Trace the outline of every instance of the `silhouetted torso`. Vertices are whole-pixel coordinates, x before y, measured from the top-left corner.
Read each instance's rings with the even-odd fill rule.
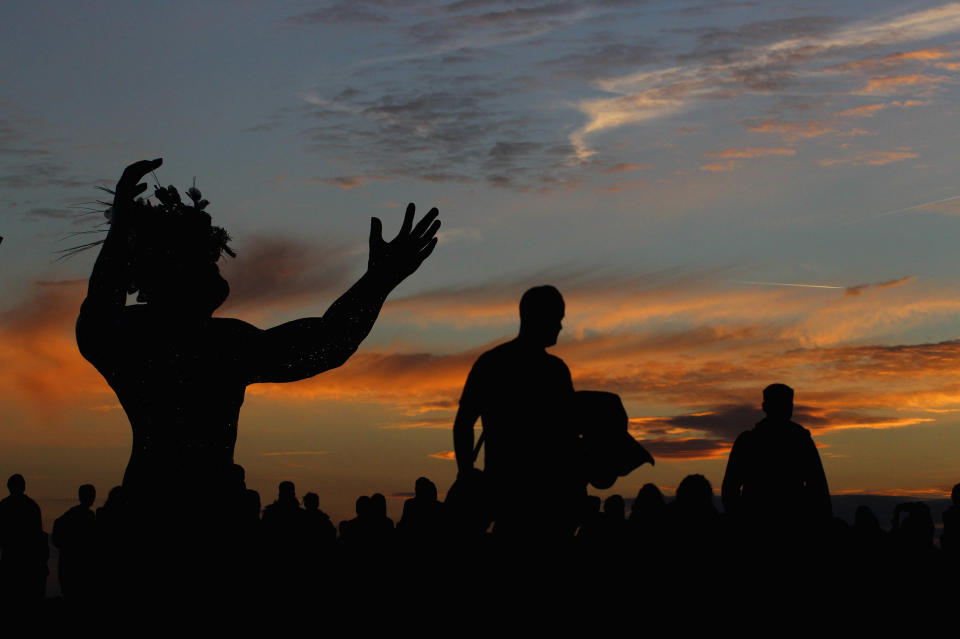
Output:
[[[52,542],[59,549],[58,576],[61,586],[61,591],[65,596],[81,595],[89,595],[89,589],[93,584],[93,573],[98,569],[96,565],[97,553],[97,525],[94,511],[82,504],[71,508],[55,521],[52,534]]]
[[[42,529],[41,511],[36,502],[24,494],[12,494],[0,501],[0,590],[5,598],[25,598],[43,597],[47,572],[46,562],[49,554],[47,536]]]
[[[792,520],[829,519],[831,515],[830,499],[825,476],[816,447],[808,430],[791,421],[777,421],[767,418],[758,423],[755,428],[738,436],[731,451],[724,480],[722,493],[725,509],[732,514]]]
[[[229,483],[239,414],[246,385],[252,381],[249,349],[245,347],[245,339],[261,331],[242,321],[223,318],[209,318],[190,323],[171,323],[145,305],[125,307],[118,322],[106,332],[96,318],[81,313],[77,334],[84,345],[84,354],[98,369],[116,393],[129,418],[133,433],[132,453],[124,478],[124,486],[132,498],[141,491],[151,489],[158,478],[163,478],[166,491],[174,480],[191,487],[212,487],[209,481],[196,482],[199,478],[222,477],[224,484]]]
[[[485,352],[475,363],[466,382],[459,404],[474,406],[481,416],[485,440],[484,472],[494,481],[549,481],[551,475],[569,468],[570,437],[564,437],[566,408],[573,395],[573,387],[569,370],[562,360],[546,352],[542,348],[531,347],[516,339]]]

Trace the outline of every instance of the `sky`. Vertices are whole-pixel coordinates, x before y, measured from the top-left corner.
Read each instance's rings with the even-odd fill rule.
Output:
[[[718,492],[732,439],[759,420],[762,387],[780,381],[796,390],[795,420],[813,432],[833,493],[943,497],[960,478],[960,311],[955,244],[960,231],[956,160],[960,55],[960,3],[679,0],[570,2],[372,0],[339,2],[33,2],[0,4],[0,327],[0,475],[22,472],[48,523],[72,504],[79,483],[95,483],[101,501],[122,476],[131,443],[129,423],[108,385],[78,353],[72,330],[96,251],[60,260],[57,251],[91,238],[103,219],[93,203],[131,161],[163,156],[157,180],[183,189],[195,178],[216,224],[229,229],[238,258],[220,263],[233,294],[217,313],[265,327],[321,313],[364,272],[370,216],[383,218],[386,236],[397,232],[407,201],[441,210],[440,242],[430,259],[391,295],[372,333],[346,366],[298,383],[249,387],[235,457],[268,504],[282,479],[319,494],[321,507],[337,520],[351,516],[356,496],[382,491],[395,518],[419,475],[432,478],[443,492],[454,479],[451,425],[466,374],[478,354],[516,335],[518,298],[530,286],[553,283],[567,299],[564,329],[552,352],[566,360],[577,389],[615,391],[625,400],[631,431],[657,458],[607,490],[631,497],[648,480],[670,493],[688,473],[704,473]]]

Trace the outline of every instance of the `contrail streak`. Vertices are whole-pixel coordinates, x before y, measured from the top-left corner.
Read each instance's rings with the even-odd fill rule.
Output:
[[[845,289],[848,287],[827,285],[806,284],[792,283],[769,282],[751,281],[738,281],[736,283],[753,285],[772,286],[800,287],[805,288],[832,289]]]
[[[927,202],[899,209],[887,211],[877,214],[857,219],[850,223],[851,225],[859,223],[863,221],[877,219],[883,217],[911,211],[917,209],[924,207],[948,202],[960,199],[960,195],[951,197],[935,201]]]

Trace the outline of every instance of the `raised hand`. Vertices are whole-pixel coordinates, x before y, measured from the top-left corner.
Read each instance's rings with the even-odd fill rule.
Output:
[[[415,205],[411,202],[407,208],[402,226],[397,236],[389,244],[383,240],[381,220],[375,217],[371,219],[369,262],[368,273],[392,289],[417,269],[433,250],[437,242],[436,233],[442,223],[437,219],[439,212],[437,208],[433,208],[413,227]]]
[[[115,206],[132,201],[147,189],[147,183],[139,183],[147,174],[161,166],[163,161],[161,157],[153,160],[142,160],[129,165],[124,170],[116,186],[114,194],[115,195],[114,202]]]

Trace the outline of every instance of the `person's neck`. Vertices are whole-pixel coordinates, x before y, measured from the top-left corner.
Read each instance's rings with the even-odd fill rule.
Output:
[[[527,350],[544,351],[548,345],[544,345],[543,341],[535,336],[521,330],[518,335],[515,341]]]

